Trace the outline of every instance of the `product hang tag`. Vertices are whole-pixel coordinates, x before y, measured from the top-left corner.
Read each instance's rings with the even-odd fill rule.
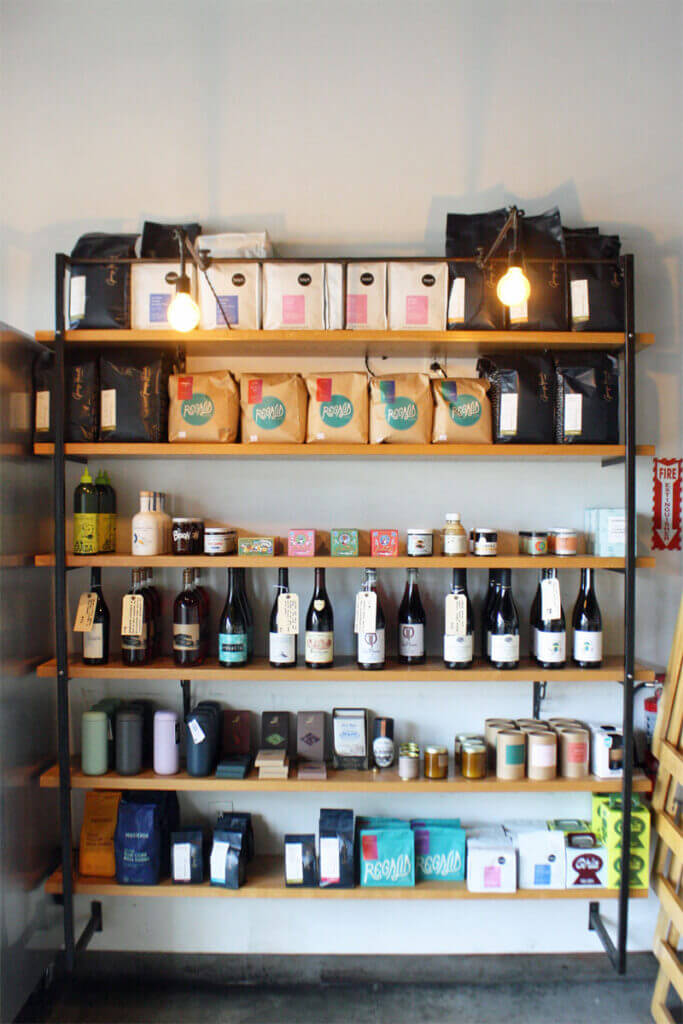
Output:
[[[286,881],[291,884],[299,884],[303,883],[303,847],[301,843],[287,843],[285,849],[285,859]]]
[[[104,429],[113,429],[117,426],[116,411],[116,388],[102,389],[100,393],[101,399],[101,427]]]
[[[582,428],[582,400],[583,396],[580,394],[573,394],[567,393],[564,397],[564,431],[565,435],[580,435]]]
[[[559,580],[556,578],[551,579],[546,579],[541,581],[541,617],[543,621],[551,621],[559,619],[561,614],[561,604]]]
[[[81,319],[85,316],[86,296],[86,279],[85,275],[71,277],[70,283],[70,320],[76,320]]]
[[[90,632],[93,626],[97,604],[97,593],[83,593],[79,599],[74,626],[73,628],[75,632]]]
[[[455,324],[461,324],[465,322],[465,277],[455,277],[452,283],[448,307],[447,322],[449,326]]]
[[[205,734],[203,729],[195,719],[190,719],[188,726],[193,742],[197,745],[203,742],[205,738]]]
[[[585,322],[589,319],[589,306],[588,281],[585,279],[571,281],[570,286],[572,320],[574,323]]]
[[[356,634],[374,633],[376,629],[377,609],[377,594],[373,591],[360,591],[356,597],[354,631]]]
[[[445,600],[445,633],[449,636],[457,636],[461,637],[466,635],[467,619],[467,597],[463,594],[448,594]]]
[[[277,619],[277,630],[279,634],[298,635],[299,631],[299,601],[298,594],[294,593],[282,593],[278,596]]]
[[[49,429],[50,421],[50,392],[46,390],[36,392],[35,417],[35,423],[36,431],[45,431]]]
[[[499,431],[501,435],[506,435],[511,436],[517,434],[518,413],[518,393],[500,393]]]
[[[121,636],[132,636],[139,637],[143,634],[144,616],[144,597],[140,594],[128,594],[123,596],[122,606]]]
[[[172,846],[173,854],[173,877],[174,881],[190,882],[191,878],[191,843],[177,843]]]

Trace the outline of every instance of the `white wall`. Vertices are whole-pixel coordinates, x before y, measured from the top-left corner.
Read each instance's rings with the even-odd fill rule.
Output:
[[[144,219],[198,219],[208,229],[267,228],[282,254],[441,254],[447,210],[475,211],[517,201],[532,213],[558,202],[566,225],[592,224],[620,233],[625,250],[636,253],[638,327],[657,332],[657,348],[639,357],[638,438],[666,456],[681,456],[680,272],[683,224],[681,197],[681,6],[679,2],[477,2],[235,0],[97,0],[3,0],[1,72],[4,200],[0,283],[3,319],[29,330],[52,325],[53,252],[69,250],[82,231],[139,229]],[[585,504],[622,502],[621,471],[592,465],[307,462],[218,464],[181,462],[109,464],[126,514],[141,484],[168,489],[178,510],[191,508],[258,528],[354,523],[439,524],[452,505],[468,523],[484,518],[510,530],[542,522],[581,526]],[[255,951],[406,952],[447,951],[597,950],[584,905],[510,904],[410,904],[230,903],[229,920],[223,903],[136,900],[105,900],[105,926],[98,947]],[[401,734],[451,742],[456,731],[480,728],[487,713],[530,714],[531,685],[425,686],[295,684],[216,686],[215,691],[234,706],[303,708],[357,701],[396,718]],[[587,813],[588,798],[459,798],[414,802],[401,796],[352,800],[358,812],[461,814],[465,821]],[[681,556],[659,555],[657,569],[638,578],[638,655],[665,664],[681,588]],[[247,804],[258,815],[263,848],[276,847],[285,829],[314,829],[320,802],[316,796],[286,802],[262,795]],[[619,687],[551,686],[547,712],[602,718],[619,716]],[[607,575],[598,581],[609,633],[619,643],[621,580]],[[356,580],[333,573],[330,585],[341,634],[350,643],[348,605]],[[653,904],[633,903],[630,944],[648,949],[656,915]],[[651,509],[651,465],[643,459],[638,473],[638,510],[644,522]],[[425,590],[435,602],[445,581],[434,571],[425,574]],[[125,581],[113,573],[105,583],[112,608]],[[401,574],[383,574],[389,603],[395,601]],[[255,586],[266,608],[271,580],[257,574]],[[576,573],[563,578],[566,606],[574,601]],[[516,576],[521,607],[528,607],[530,581]],[[179,582],[169,571],[161,580],[170,598]],[[219,604],[224,582],[216,573],[209,579]],[[174,686],[158,689],[169,704],[178,700]],[[311,581],[299,574],[299,589],[306,595]],[[484,581],[473,573],[472,589],[479,593]]]

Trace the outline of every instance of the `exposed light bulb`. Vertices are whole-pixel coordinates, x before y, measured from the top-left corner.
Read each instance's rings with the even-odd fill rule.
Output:
[[[497,296],[502,303],[509,307],[521,305],[528,300],[530,293],[530,283],[520,266],[511,266],[500,279],[497,286]]]
[[[200,310],[193,298],[186,292],[177,292],[169,304],[167,314],[168,322],[174,330],[181,332],[187,332],[194,329],[198,325],[200,318]]]

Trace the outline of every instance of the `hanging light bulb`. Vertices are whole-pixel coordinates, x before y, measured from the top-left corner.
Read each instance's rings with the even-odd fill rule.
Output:
[[[509,307],[521,305],[527,301],[531,291],[529,281],[522,268],[521,254],[517,251],[511,251],[509,258],[509,265],[507,270],[500,279],[497,286],[497,295],[501,303]]]
[[[187,290],[184,289],[181,277],[176,284],[177,291],[168,306],[167,317],[170,326],[175,330],[181,332],[188,332],[197,327],[200,319],[200,311],[198,305],[189,293],[189,280],[186,276]]]

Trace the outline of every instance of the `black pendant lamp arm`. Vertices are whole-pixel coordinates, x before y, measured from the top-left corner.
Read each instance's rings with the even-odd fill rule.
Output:
[[[166,275],[167,283],[176,285],[176,291],[190,293],[190,282],[185,270],[186,258],[185,249],[189,254],[190,258],[198,270],[202,272],[221,312],[225,327],[231,329],[228,317],[220,299],[216,292],[207,272],[212,260],[206,250],[197,250],[193,243],[181,228],[175,228],[173,233],[179,245],[179,251],[180,273],[170,272]]]
[[[513,205],[510,209],[507,219],[485,257],[480,255],[477,261],[477,266],[482,270],[492,258],[509,232],[512,231],[512,246],[509,256],[509,266],[521,266],[519,247],[519,219],[524,216],[524,211]]]

